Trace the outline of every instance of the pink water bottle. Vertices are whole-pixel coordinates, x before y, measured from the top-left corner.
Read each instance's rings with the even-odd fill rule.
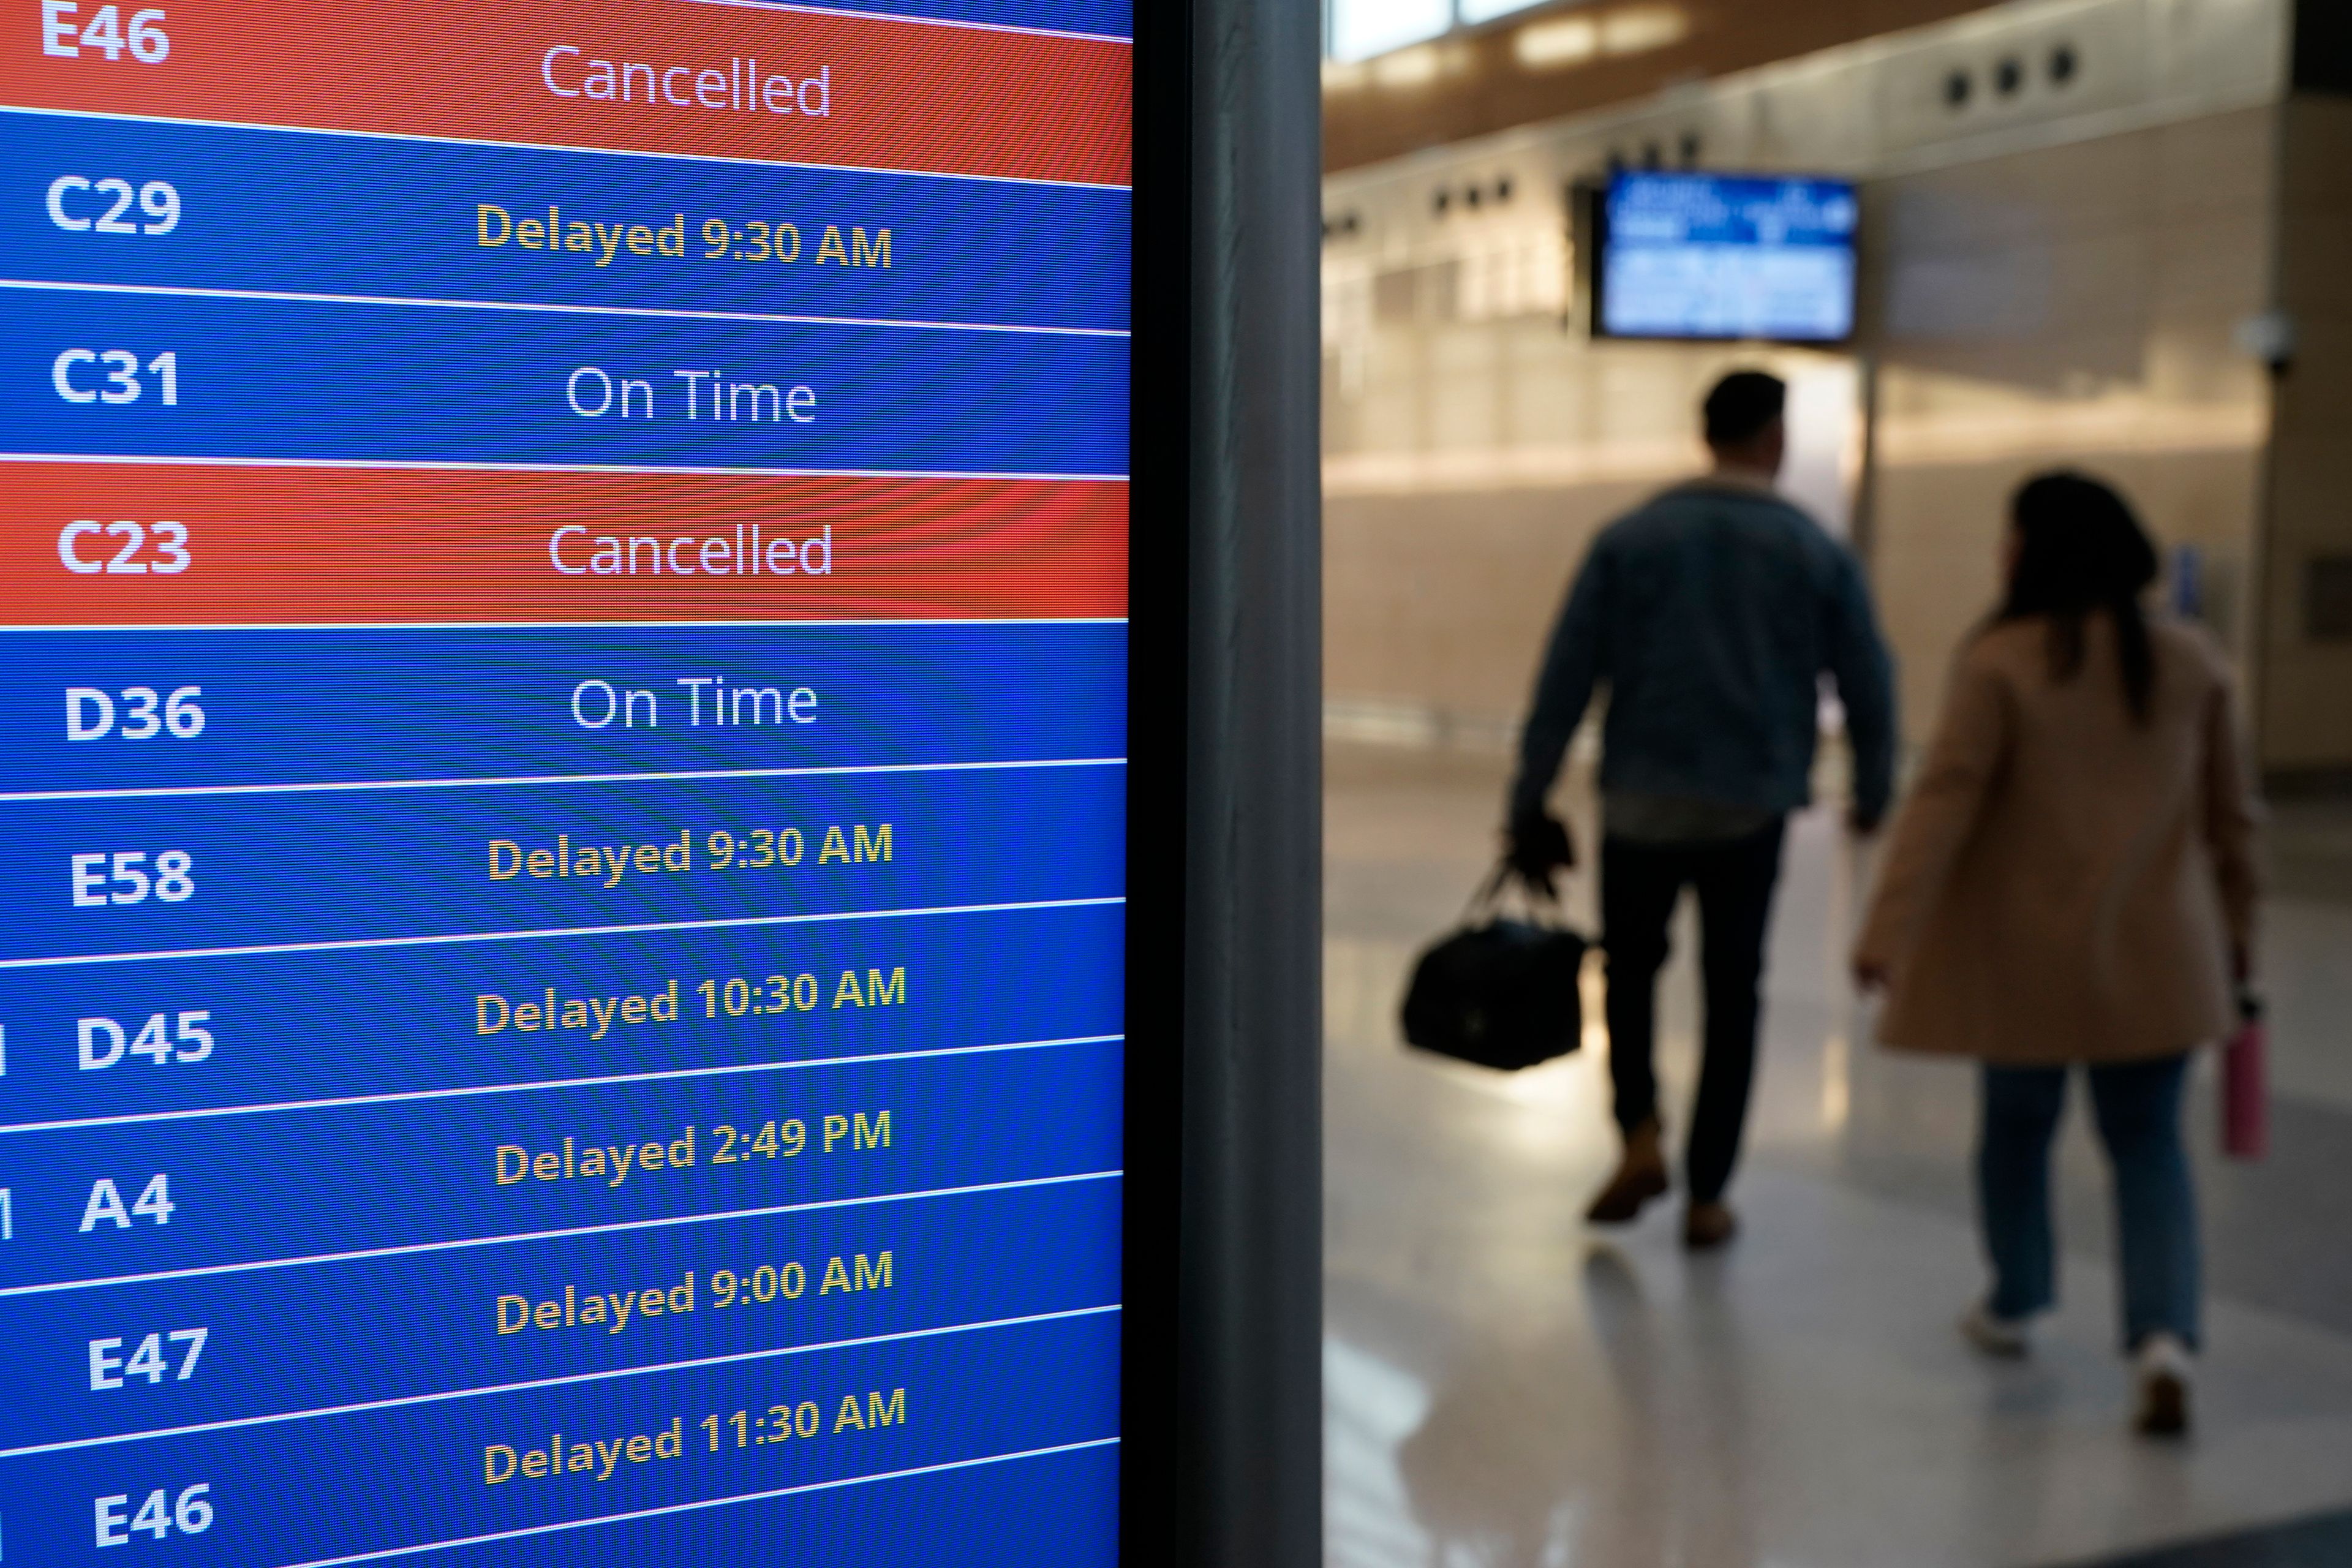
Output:
[[[2265,1024],[2260,999],[2249,992],[2241,994],[2239,1001],[2240,1024],[2224,1047],[2221,1068],[2221,1104],[2223,1150],[2230,1158],[2246,1161],[2261,1160],[2267,1154],[2269,1128]]]

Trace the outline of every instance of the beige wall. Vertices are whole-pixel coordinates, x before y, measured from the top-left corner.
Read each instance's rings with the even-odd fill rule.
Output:
[[[1528,695],[1540,646],[1584,545],[1601,521],[1636,501],[1647,487],[1603,484],[1572,489],[1357,497],[1326,500],[1327,688],[1339,699],[1433,710],[1472,728],[1493,731],[1513,723]]]
[[[1546,317],[1475,323],[1399,324],[1372,331],[1360,365],[1327,365],[1325,548],[1326,693],[1338,704],[1430,710],[1469,730],[1496,730],[1517,722],[1553,614],[1593,533],[1610,519],[1702,463],[1695,408],[1707,384],[1727,366],[1789,357],[1664,345],[1591,345]]]
[[[2298,341],[2292,370],[2280,381],[2265,577],[2272,611],[2264,629],[2261,674],[2266,764],[2274,770],[2341,772],[2352,766],[2352,641],[2316,642],[2308,637],[2305,610],[2305,575],[2315,556],[2352,556],[2352,101],[2301,95],[2288,102],[2284,116],[2281,300],[2294,322]]]
[[[2031,473],[2058,464],[2085,467],[2120,484],[2164,546],[2194,543],[2205,556],[2210,619],[2242,651],[2269,417],[2267,374],[2232,338],[2269,301],[2275,111],[2262,108],[1874,183],[1867,205],[1871,347],[1880,364],[1876,479],[1870,500],[1872,565],[1885,618],[1902,665],[1904,699],[1915,740],[1931,724],[1952,650],[1993,599],[2006,497]]]

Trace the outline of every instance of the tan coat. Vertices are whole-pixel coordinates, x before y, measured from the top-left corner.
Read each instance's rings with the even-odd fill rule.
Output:
[[[2223,658],[2202,632],[2160,618],[2149,623],[2156,673],[2149,723],[2136,726],[2126,708],[2113,621],[2095,615],[2086,626],[2084,668],[2063,684],[2050,676],[2046,620],[1997,625],[1962,650],[1941,722],[1895,826],[1856,952],[1857,963],[1881,965],[1892,977],[1879,1031],[1888,1046],[2021,1065],[2130,1060],[2179,1053],[2223,1036],[2231,1021],[2229,946],[2250,940],[2258,885],[2250,850],[2254,819]]]

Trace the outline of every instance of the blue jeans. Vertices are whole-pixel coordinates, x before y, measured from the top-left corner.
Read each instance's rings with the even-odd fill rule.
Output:
[[[2133,1351],[2152,1332],[2169,1331],[2193,1349],[2200,1340],[2200,1266],[2195,1197],[2180,1127],[2186,1055],[2088,1068],[2097,1128],[2113,1172],[2120,1255],[2124,1339]],[[2069,1068],[2008,1068],[1988,1065],[1983,1073],[1982,1125],[1977,1168],[1981,1220],[1996,1280],[1990,1309],[2000,1317],[2016,1319],[2047,1308],[2055,1301],[2055,1243],[2050,1192],[2050,1146],[2064,1107]]]

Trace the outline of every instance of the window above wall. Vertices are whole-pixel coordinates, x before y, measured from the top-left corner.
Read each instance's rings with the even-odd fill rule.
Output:
[[[1332,58],[1346,61],[1360,60],[1445,34],[1458,26],[1483,23],[1542,4],[1544,0],[1325,0],[1326,50]]]
[[[1458,0],[1459,21],[1465,24],[1480,23],[1531,8],[1543,0]]]
[[[1327,0],[1327,52],[1339,60],[1360,60],[1440,35],[1454,26],[1453,0]]]

